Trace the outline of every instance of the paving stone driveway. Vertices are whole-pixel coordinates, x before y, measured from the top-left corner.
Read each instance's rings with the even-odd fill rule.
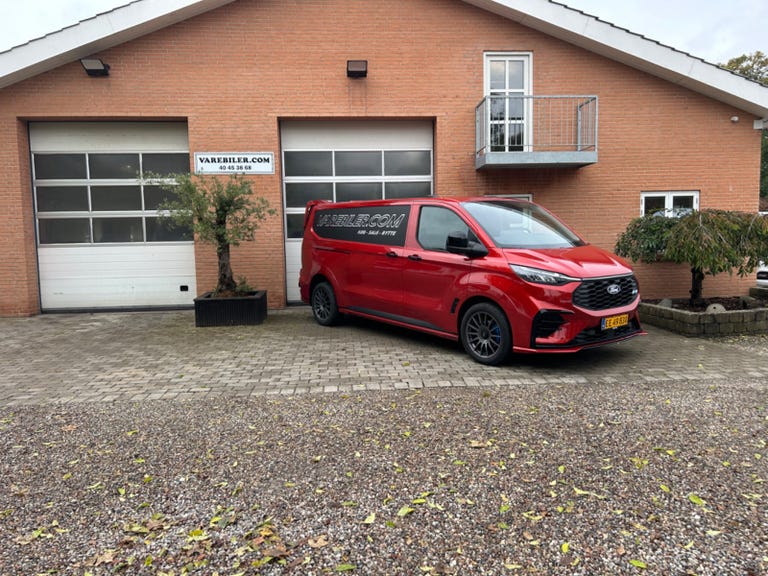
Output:
[[[254,395],[463,386],[515,386],[531,382],[565,384],[569,383],[716,379],[731,377],[768,378],[768,357],[719,341],[683,337],[648,326],[649,336],[573,355],[515,356],[503,367],[485,367],[470,360],[456,343],[353,318],[340,327],[326,328],[316,325],[307,307],[270,312],[267,322],[258,327],[194,328],[193,311],[75,314],[59,314],[0,319],[0,406],[33,404],[196,397],[203,395]]]

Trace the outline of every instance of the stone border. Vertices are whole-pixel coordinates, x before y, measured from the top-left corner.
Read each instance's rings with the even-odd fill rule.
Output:
[[[656,304],[641,302],[638,308],[640,315],[641,322],[689,336],[718,336],[744,334],[760,334],[768,332],[768,308],[758,308],[732,311],[714,312],[690,312]]]

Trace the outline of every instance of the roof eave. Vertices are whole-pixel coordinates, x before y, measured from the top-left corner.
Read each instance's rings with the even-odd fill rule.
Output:
[[[99,15],[4,52],[0,53],[0,89],[82,58],[108,49],[230,3],[235,0],[143,0],[134,2]]]

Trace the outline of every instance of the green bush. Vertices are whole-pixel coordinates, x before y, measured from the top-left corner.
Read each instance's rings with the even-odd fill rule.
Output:
[[[758,214],[719,210],[690,211],[680,217],[668,217],[658,214],[646,215],[632,220],[617,241],[615,249],[617,254],[635,261],[650,263],[662,261],[687,264],[691,267],[691,280],[690,301],[692,305],[701,301],[704,277],[708,275],[714,276],[724,272],[732,273],[735,269],[740,276],[745,276],[753,272],[763,258],[768,258],[768,219]]]

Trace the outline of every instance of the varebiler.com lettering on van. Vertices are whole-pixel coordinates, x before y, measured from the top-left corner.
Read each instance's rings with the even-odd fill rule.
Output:
[[[620,258],[585,241],[552,214],[533,202],[493,197],[457,199],[427,198],[337,203],[313,201],[307,205],[299,283],[302,299],[310,304],[317,323],[328,326],[338,323],[345,314],[357,315],[460,341],[468,354],[478,362],[493,365],[503,362],[512,353],[564,353],[622,341],[644,333],[636,310],[640,299],[638,284],[630,266]]]
[[[365,207],[345,207],[344,209],[319,211],[313,227],[319,238],[355,241],[370,243],[381,243],[387,245],[404,245],[409,208],[405,206],[381,207],[375,211]]]

